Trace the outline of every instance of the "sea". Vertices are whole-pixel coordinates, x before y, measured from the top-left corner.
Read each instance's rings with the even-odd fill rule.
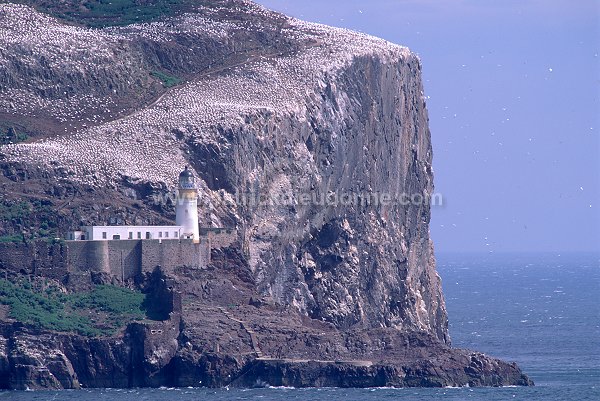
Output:
[[[399,389],[383,388],[354,389],[328,388],[297,389],[291,388],[239,389],[171,388],[149,389],[93,389],[57,391],[0,392],[0,400],[28,401],[33,400],[75,400],[80,401],[115,400],[195,400],[218,401],[240,400],[359,401],[382,400],[561,400],[600,400],[600,254],[583,253],[509,254],[488,253],[484,254],[437,254],[439,274],[442,278],[453,346],[481,351],[508,361],[514,361],[536,382],[534,387],[475,388],[403,388]]]

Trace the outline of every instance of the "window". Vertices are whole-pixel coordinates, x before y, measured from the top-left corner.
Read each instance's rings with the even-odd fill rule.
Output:
[[[133,239],[133,232],[129,232],[129,236],[128,237],[129,239]]]
[[[141,232],[138,232],[137,234],[137,238],[140,239],[141,239]]]
[[[150,232],[146,232],[146,239],[151,239],[152,237]]]
[[[102,232],[102,239],[107,239],[107,232]]]
[[[178,232],[174,232],[174,237],[177,238],[178,236]]]
[[[159,238],[162,238],[162,232],[159,232],[158,235]]]
[[[167,230],[165,233],[165,238],[169,238],[169,233]]]
[[[113,235],[113,240],[120,240],[120,235],[116,234],[117,235]]]

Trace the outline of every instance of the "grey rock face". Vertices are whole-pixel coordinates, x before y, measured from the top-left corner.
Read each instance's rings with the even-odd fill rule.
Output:
[[[155,195],[172,186],[182,165],[190,162],[201,179],[201,223],[237,227],[246,257],[261,294],[311,317],[330,322],[339,327],[388,327],[429,332],[443,342],[448,342],[447,319],[428,232],[430,205],[400,202],[414,195],[426,199],[432,192],[431,147],[419,59],[405,48],[369,36],[288,18],[241,0],[239,7],[201,6],[196,14],[187,14],[162,22],[98,30],[62,26],[59,22],[23,6],[0,5],[0,23],[11,33],[0,40],[0,55],[6,59],[0,72],[4,102],[13,115],[29,116],[32,98],[49,118],[69,118],[90,124],[35,143],[4,146],[1,151],[6,164],[29,172],[22,177],[43,177],[41,187],[63,182],[84,188],[93,204],[94,191],[111,191],[131,197],[132,188],[151,188]],[[148,71],[157,66],[190,78],[185,85],[174,88],[150,105],[140,105],[138,112],[105,122],[84,117],[86,101],[99,102],[109,106],[110,88],[119,102],[134,85],[141,94],[147,89]],[[259,199],[284,198],[294,202],[241,202],[246,195]],[[215,70],[202,69],[198,61],[209,58],[221,66]],[[44,35],[34,36],[32,26],[43,26]],[[39,90],[53,85],[57,88],[70,87],[70,91]],[[123,196],[114,196],[117,209],[129,206],[118,203]],[[383,195],[392,202],[376,204]],[[321,201],[335,198],[340,204]],[[36,85],[23,86],[24,79]]]
[[[407,59],[387,60],[376,57],[359,57],[335,76],[327,76],[305,104],[307,112],[279,121],[273,117],[262,115],[271,124],[245,125],[233,140],[231,159],[238,160],[234,166],[223,165],[236,189],[251,192],[254,187],[263,195],[276,194],[298,199],[305,195],[312,199],[306,205],[260,206],[244,210],[243,228],[252,266],[262,289],[279,302],[294,305],[312,317],[333,322],[339,327],[349,327],[357,324],[426,330],[447,342],[447,322],[439,278],[436,273],[428,229],[430,211],[428,203],[403,205],[397,201],[416,194],[426,200],[432,192],[431,147],[426,108],[423,100],[419,61],[413,55]],[[368,200],[389,196],[393,201],[386,205],[365,204]],[[256,166],[255,171],[261,178],[253,183],[247,179],[248,166]],[[262,140],[256,131],[266,134],[277,139],[272,142]],[[324,199],[339,200],[338,205],[319,202]]]

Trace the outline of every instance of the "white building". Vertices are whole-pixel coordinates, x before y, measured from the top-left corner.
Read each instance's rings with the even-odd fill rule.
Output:
[[[176,225],[172,226],[89,226],[81,227],[80,230],[69,232],[67,236],[67,240],[85,240],[89,241],[108,240],[136,240],[155,239],[164,240],[185,238],[194,240],[194,242],[200,242],[197,203],[197,191],[194,176],[187,166],[184,171],[179,175],[179,181],[178,196],[176,202]]]
[[[182,235],[182,226],[86,226],[77,231],[73,231],[68,234],[68,240],[119,240],[162,239],[179,239]]]

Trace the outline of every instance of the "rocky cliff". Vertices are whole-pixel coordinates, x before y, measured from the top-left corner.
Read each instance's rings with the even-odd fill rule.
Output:
[[[244,267],[257,297],[304,320],[326,324],[344,338],[357,331],[390,330],[397,335],[412,333],[449,350],[447,317],[428,230],[430,214],[428,199],[433,191],[431,162],[432,152],[419,58],[404,47],[355,32],[304,22],[275,13],[248,1],[203,1],[188,11],[162,20],[117,27],[91,28],[65,23],[25,5],[0,4],[0,116],[4,126],[16,126],[30,134],[25,143],[3,145],[1,151],[3,203],[42,202],[51,212],[44,215],[57,234],[64,234],[67,228],[116,220],[134,224],[170,221],[174,207],[168,195],[182,166],[190,163],[200,180],[202,225],[237,228],[238,238],[237,262]],[[24,228],[35,231],[42,223],[32,205],[26,217],[3,220],[2,234],[20,233]],[[281,362],[259,368],[275,378]],[[351,350],[339,354],[352,359]]]
[[[427,332],[389,328],[355,328],[340,330],[333,324],[305,317],[294,310],[267,301],[258,293],[250,269],[236,250],[229,249],[215,253],[214,263],[207,269],[183,267],[167,272],[171,279],[156,270],[142,286],[148,293],[147,300],[151,304],[153,319],[131,323],[115,335],[94,337],[36,329],[18,322],[5,321],[0,324],[0,388],[21,389],[98,387],[139,387],[143,386],[216,387],[295,386],[380,387],[384,386],[413,387],[531,385],[531,381],[517,367],[476,352],[451,348]],[[183,306],[178,295],[169,312],[165,310],[167,293],[183,295]],[[160,310],[162,317],[155,316]]]

